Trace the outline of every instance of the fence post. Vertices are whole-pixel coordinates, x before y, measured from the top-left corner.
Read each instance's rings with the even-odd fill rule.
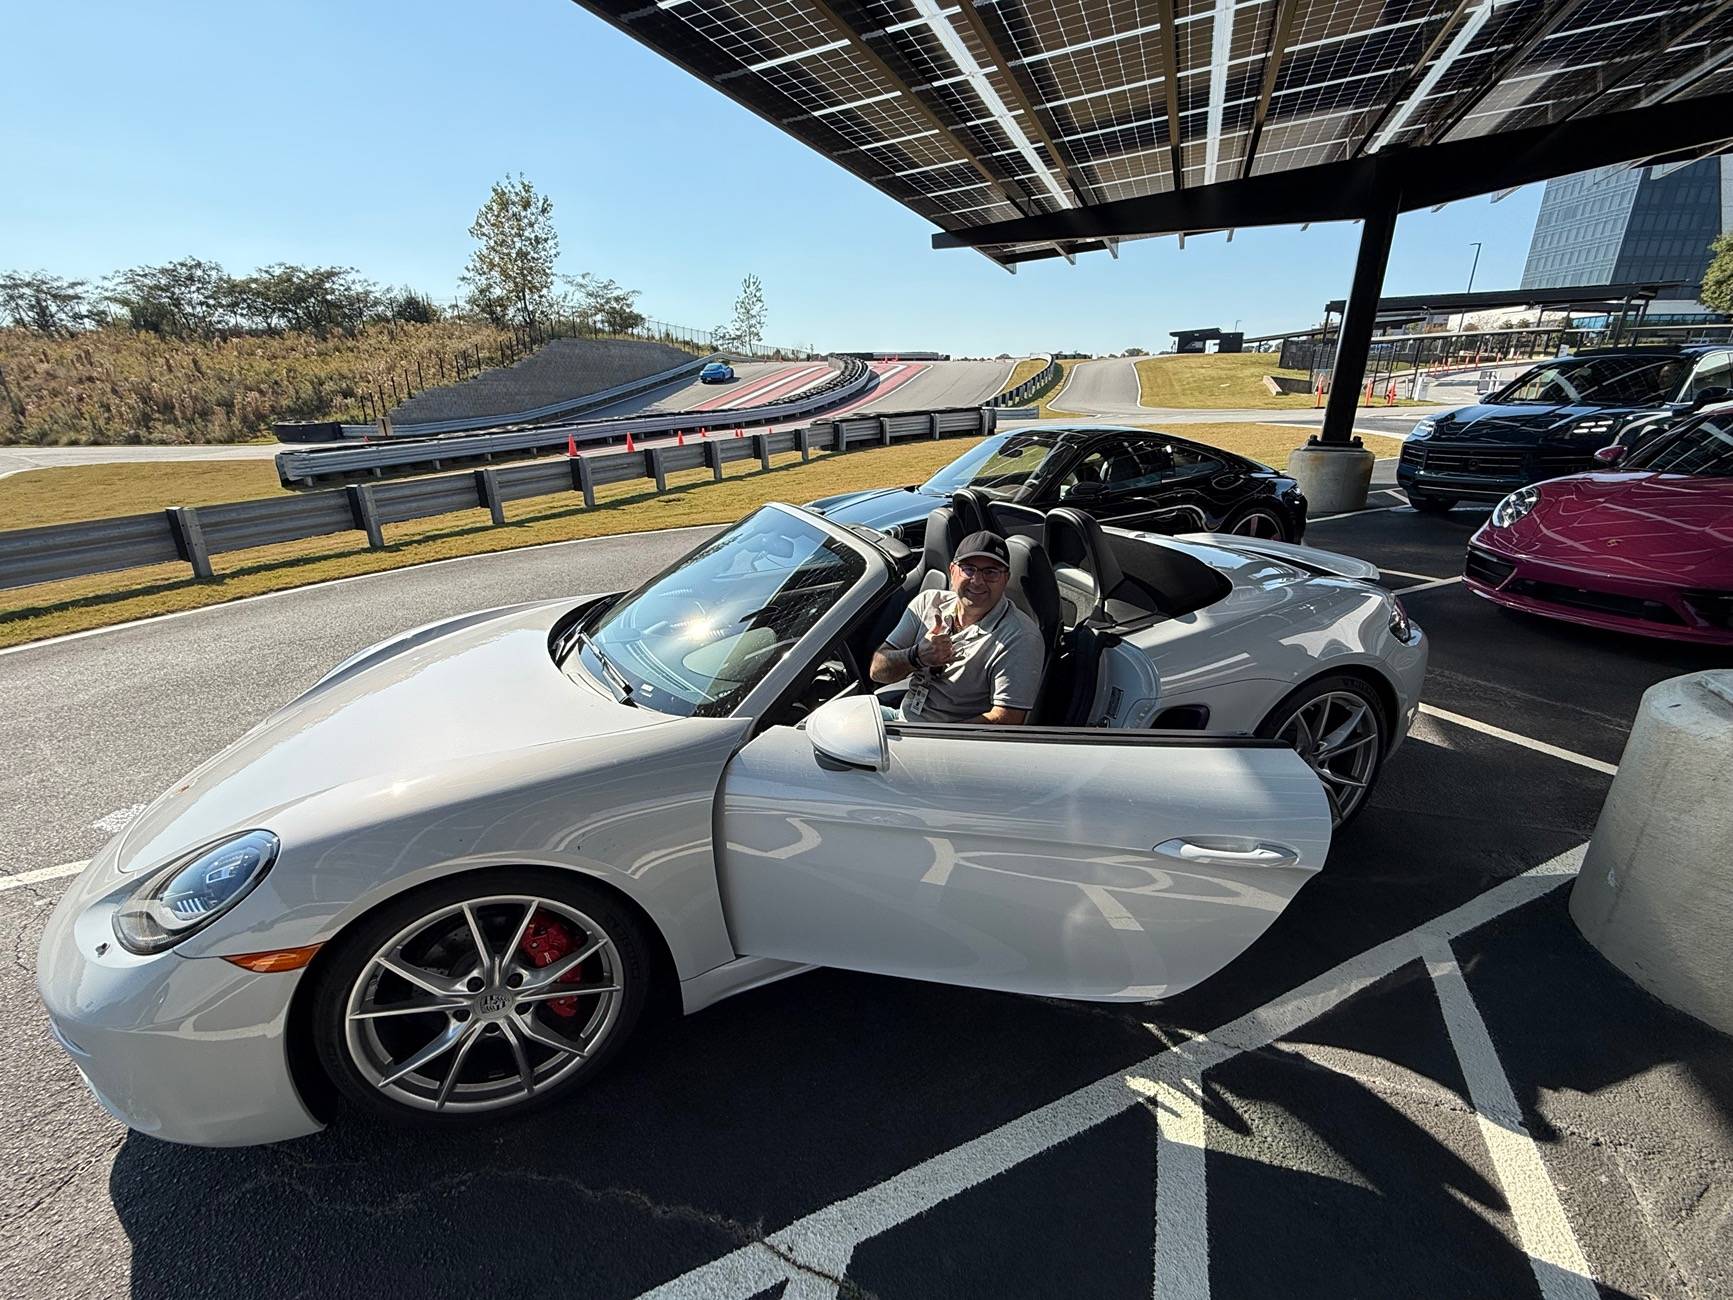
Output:
[[[809,425],[796,431],[797,447],[800,453],[803,463],[810,461],[811,441],[813,430]]]
[[[345,488],[350,506],[355,528],[365,531],[369,547],[373,549],[381,549],[385,546],[371,484],[351,484]]]
[[[932,440],[937,440],[941,437],[940,424],[940,414],[936,411],[931,411],[928,416],[929,422],[929,435]]]
[[[712,472],[713,481],[721,481],[723,477],[722,444],[719,440],[706,440],[703,444],[705,462]]]
[[[497,474],[494,469],[488,468],[474,471],[479,504],[489,509],[492,523],[497,526],[504,525],[505,519]]]
[[[879,440],[881,446],[890,446],[892,441],[889,417],[881,414],[878,418]]]
[[[654,478],[657,494],[666,492],[666,479],[663,452],[661,447],[647,449],[644,453],[645,475]]]
[[[208,579],[214,577],[196,507],[171,507],[166,511],[182,558],[192,566],[195,578]]]
[[[848,448],[844,423],[840,421],[832,421],[831,425],[833,445],[833,452],[844,452]]]
[[[595,505],[593,471],[588,458],[580,455],[573,455],[569,460],[572,476],[573,488],[582,492],[585,506],[591,508]]]
[[[771,469],[771,455],[767,433],[754,433],[750,437],[753,452],[758,460],[762,469],[767,471]]]

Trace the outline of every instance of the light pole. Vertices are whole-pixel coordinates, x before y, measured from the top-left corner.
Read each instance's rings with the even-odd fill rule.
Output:
[[[1475,250],[1474,258],[1472,263],[1466,291],[1471,293],[1476,270],[1477,270],[1478,260],[1482,246],[1482,242],[1475,242],[1471,245]]]

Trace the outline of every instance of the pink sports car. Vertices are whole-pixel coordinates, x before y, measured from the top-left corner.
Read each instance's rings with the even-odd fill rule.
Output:
[[[1464,583],[1478,595],[1515,610],[1599,627],[1682,641],[1733,646],[1733,406],[1721,406],[1689,421],[1631,455],[1619,445],[1595,453],[1606,468],[1526,486],[1504,498],[1469,542]]]

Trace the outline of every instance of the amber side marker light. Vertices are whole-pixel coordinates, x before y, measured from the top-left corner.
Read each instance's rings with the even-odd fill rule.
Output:
[[[223,960],[258,973],[270,973],[301,969],[309,963],[322,945],[314,944],[309,946],[238,955],[225,955]]]

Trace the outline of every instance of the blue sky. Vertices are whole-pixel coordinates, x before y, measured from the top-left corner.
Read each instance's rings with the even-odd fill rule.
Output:
[[[653,317],[702,328],[724,319],[742,275],[755,271],[765,284],[771,342],[842,349],[943,350],[966,356],[1004,351],[1165,349],[1172,328],[1214,325],[1262,333],[1307,326],[1348,287],[1358,228],[1347,224],[1238,231],[1230,245],[1222,235],[1124,245],[1117,263],[1103,255],[1023,266],[1014,277],[970,251],[931,251],[932,226],[566,0],[334,0],[278,5],[84,2],[13,7],[5,22],[13,55],[0,86],[0,149],[14,188],[0,209],[0,269],[41,269],[82,278],[194,254],[240,272],[273,261],[354,266],[371,278],[450,297],[471,245],[466,229],[493,181],[518,170],[553,199],[565,273],[592,271],[643,291],[639,306]],[[1532,186],[1493,206],[1484,198],[1402,218],[1385,287],[1388,294],[1464,288],[1476,240],[1484,242],[1476,288],[1517,285],[1542,187]]]

